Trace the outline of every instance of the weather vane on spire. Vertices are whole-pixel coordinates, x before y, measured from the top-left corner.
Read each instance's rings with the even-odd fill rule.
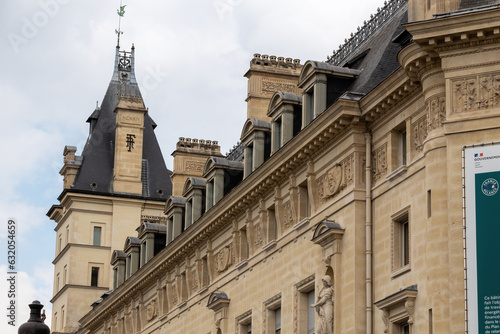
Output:
[[[118,29],[115,29],[115,33],[116,33],[118,37],[117,44],[118,49],[120,46],[120,35],[124,32],[120,30],[121,20],[125,13],[125,9],[126,5],[122,5],[122,0],[120,0],[120,7],[117,11],[117,13],[119,17],[119,22]]]

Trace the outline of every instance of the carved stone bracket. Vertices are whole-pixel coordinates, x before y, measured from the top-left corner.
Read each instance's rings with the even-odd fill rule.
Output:
[[[341,226],[333,221],[326,220],[319,223],[314,230],[313,237],[311,241],[323,248],[323,256],[322,261],[328,266],[332,266],[331,259],[335,254],[341,254],[341,241],[345,230],[341,228]]]
[[[214,317],[215,333],[219,328],[225,334],[227,329],[228,309],[230,301],[227,294],[221,291],[214,291],[209,296],[207,304],[207,308],[208,308],[215,312]]]

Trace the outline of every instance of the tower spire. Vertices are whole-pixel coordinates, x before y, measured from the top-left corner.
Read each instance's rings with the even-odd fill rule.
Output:
[[[120,46],[120,35],[123,34],[123,31],[121,31],[121,19],[124,15],[125,13],[125,9],[126,5],[122,5],[122,0],[120,0],[120,6],[118,10],[117,11],[118,17],[119,15],[119,20],[118,29],[115,29],[115,33],[117,34],[117,47],[119,50]]]

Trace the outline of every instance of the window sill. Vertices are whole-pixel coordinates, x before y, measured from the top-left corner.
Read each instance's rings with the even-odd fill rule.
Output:
[[[410,271],[411,271],[411,269],[410,264],[407,265],[394,270],[393,271],[391,274],[391,278],[393,279]]]
[[[271,241],[262,247],[262,250],[266,251],[270,249],[275,247],[277,243],[276,240],[273,240]]]
[[[294,230],[298,230],[302,227],[309,224],[309,217],[307,217],[303,219],[295,225],[293,227]]]
[[[391,180],[407,172],[407,167],[406,165],[402,165],[395,170],[393,172],[386,176],[386,180]]]
[[[248,260],[244,259],[246,260],[243,260],[239,263],[235,265],[236,270],[237,269],[240,269],[244,267],[248,264]]]

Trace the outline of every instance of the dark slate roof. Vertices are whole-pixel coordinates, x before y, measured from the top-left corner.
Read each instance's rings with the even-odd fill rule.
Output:
[[[405,6],[400,8],[397,12],[393,13],[391,18],[387,20],[383,26],[347,57],[339,65],[358,69],[362,71],[348,90],[352,92],[366,94],[372,90],[400,67],[397,56],[401,49],[401,45],[393,40],[405,30],[401,25],[408,21],[407,8]]]
[[[134,73],[134,47],[130,53],[121,51],[117,47],[113,76],[100,107],[96,109],[88,119],[91,131],[86,144],[82,153],[83,161],[71,189],[83,191],[93,191],[101,193],[113,193],[113,181],[115,128],[116,116],[114,112],[121,96],[126,95],[142,98]],[[154,131],[156,125],[147,112],[144,121],[143,162],[143,197],[149,198],[166,199],[171,195],[172,187],[170,176],[172,172],[167,169],[157,140]]]

